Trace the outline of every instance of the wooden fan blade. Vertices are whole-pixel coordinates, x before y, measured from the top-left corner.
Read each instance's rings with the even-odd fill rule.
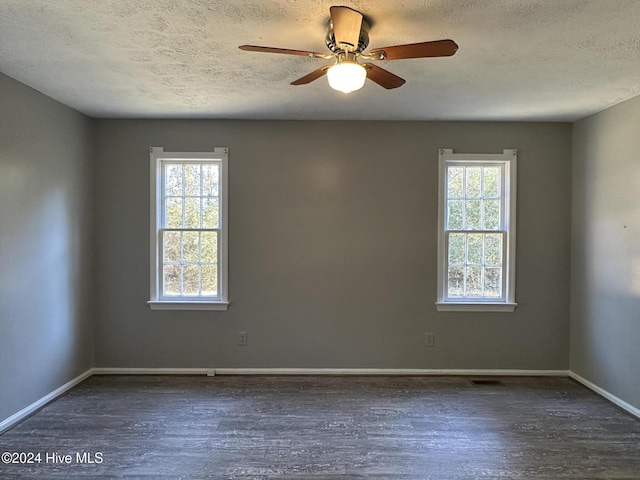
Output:
[[[249,45],[242,45],[238,48],[245,51],[272,53],[283,54],[303,56],[310,57],[315,57],[326,58],[327,55],[317,52],[296,50],[279,48],[259,46]]]
[[[368,78],[376,83],[386,89],[393,89],[401,86],[407,81],[402,78],[374,64],[367,63],[362,65],[367,69],[367,78]]]
[[[361,13],[355,10],[345,6],[331,6],[330,11],[331,17],[336,44],[347,51],[355,50],[358,46],[363,17]]]
[[[416,58],[438,57],[451,56],[455,54],[458,49],[458,45],[453,40],[443,40],[402,45],[393,46],[374,49],[370,51],[371,56],[384,51],[382,60],[390,60]]]
[[[291,85],[301,85],[310,83],[326,74],[327,70],[329,69],[331,65],[327,65],[315,70],[312,72],[298,79],[291,83]]]

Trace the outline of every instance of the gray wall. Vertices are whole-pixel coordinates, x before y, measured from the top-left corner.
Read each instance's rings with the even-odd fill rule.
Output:
[[[95,206],[96,228],[96,367],[324,367],[568,369],[569,363],[569,331],[571,124],[540,123],[317,122],[100,120],[96,122]],[[148,147],[164,146],[166,151],[197,151],[219,146],[230,146],[230,309],[226,312],[184,312],[152,311],[147,307],[149,274],[149,170]],[[519,148],[517,311],[513,313],[436,313],[437,149],[452,148],[459,152],[500,153],[503,148]],[[436,348],[423,347],[425,331],[436,332]],[[237,347],[237,331],[248,331],[248,347]]]
[[[640,140],[637,130],[640,125],[640,96],[578,122],[574,126],[573,151],[573,212],[571,334],[571,370],[636,407],[640,408],[640,255]]]
[[[92,212],[92,120],[0,73],[0,421],[6,418],[59,387],[92,366],[92,308],[91,304]]]

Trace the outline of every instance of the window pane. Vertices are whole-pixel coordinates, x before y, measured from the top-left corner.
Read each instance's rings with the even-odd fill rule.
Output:
[[[502,264],[502,242],[503,236],[500,234],[485,234],[485,265],[494,265],[498,266]]]
[[[201,166],[198,164],[186,164],[185,167],[185,196],[201,196]]]
[[[500,200],[483,200],[484,220],[484,230],[498,230],[500,227]]]
[[[219,200],[216,198],[202,198],[203,228],[218,228],[219,224],[219,209],[218,211]]]
[[[219,165],[202,165],[203,185],[203,190],[202,195],[207,196],[219,196]]]
[[[447,213],[448,223],[447,228],[451,230],[457,230],[462,229],[463,225],[463,201],[459,200],[452,200],[448,202],[448,215]]]
[[[482,267],[471,266],[466,268],[466,297],[482,297],[482,279],[481,275]]]
[[[500,191],[501,167],[484,167],[484,186],[483,197],[492,197],[496,198],[500,196]]]
[[[448,179],[447,194],[448,198],[459,198],[463,197],[463,187],[464,167],[450,167],[448,170]]]
[[[185,198],[185,226],[189,228],[200,228],[201,224],[200,217],[200,198]]]
[[[482,264],[483,242],[483,234],[467,234],[467,264]]]
[[[183,196],[183,166],[174,164],[165,164],[165,196]]]
[[[217,296],[218,294],[217,269],[217,265],[203,265],[202,268],[202,295],[207,296]]]
[[[183,203],[182,198],[167,198],[165,204],[165,228],[178,228],[182,227],[183,209]]]
[[[448,269],[448,297],[460,297],[464,296],[464,273],[463,267],[455,266],[450,266]]]
[[[501,279],[502,269],[498,267],[485,267],[484,290],[485,290],[484,295],[487,297],[502,297],[502,284]]]
[[[481,217],[480,213],[481,209],[481,200],[469,200],[465,202],[466,209],[465,210],[465,229],[474,230],[478,230],[482,229],[481,222]]]
[[[183,281],[183,295],[190,296],[200,295],[200,282],[199,273],[200,267],[197,265],[187,265],[183,267],[184,276]]]
[[[465,195],[467,198],[472,197],[481,197],[481,183],[482,167],[466,167],[466,190]]]
[[[175,300],[186,297],[191,301],[198,300],[202,297],[217,298],[226,287],[226,269],[219,268],[226,265],[221,242],[223,238],[222,223],[226,207],[222,195],[226,186],[221,183],[227,178],[224,169],[227,159],[227,151],[214,152],[210,156],[202,152],[194,153],[193,157],[168,154],[161,147],[151,149],[150,157],[154,165],[159,167],[152,172],[152,201],[157,200],[156,209],[160,222],[155,225],[158,243],[155,247],[155,262],[152,257],[151,267],[153,275],[151,300]],[[153,185],[159,186],[157,192]]]
[[[448,264],[464,264],[465,252],[465,234],[457,234],[453,233],[449,235],[449,243]]]
[[[201,262],[206,263],[217,263],[217,232],[201,232]]]
[[[175,263],[180,263],[180,232],[164,232],[163,237],[164,249],[163,247],[164,255],[164,262]]]
[[[170,265],[164,266],[163,277],[163,295],[168,296],[176,296],[180,295],[181,271],[181,267],[178,265]]]
[[[199,262],[199,232],[184,231],[182,234],[183,262],[189,262],[194,263]]]

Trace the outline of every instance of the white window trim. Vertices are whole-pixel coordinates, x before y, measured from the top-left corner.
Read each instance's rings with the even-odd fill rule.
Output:
[[[505,149],[502,154],[454,154],[452,149],[439,149],[438,231],[437,296],[436,307],[438,311],[512,312],[516,308],[515,295],[516,263],[516,225],[517,149]],[[507,211],[503,212],[504,219],[507,223],[508,237],[508,244],[505,249],[505,280],[504,284],[505,292],[504,301],[494,301],[461,299],[451,300],[445,298],[445,273],[447,266],[447,257],[445,245],[446,173],[447,162],[504,162],[505,176],[509,180],[508,185],[504,182],[504,194],[509,201],[504,203]]]
[[[150,147],[150,269],[150,299],[147,303],[152,310],[214,310],[223,311],[228,309],[229,302],[228,297],[228,147],[216,147],[213,152],[164,152],[164,147]],[[220,255],[218,267],[219,271],[219,298],[212,300],[205,300],[199,297],[193,299],[181,298],[174,300],[162,299],[159,293],[160,284],[159,275],[160,260],[159,256],[160,248],[158,231],[162,223],[162,209],[158,208],[160,204],[162,191],[161,178],[161,167],[162,161],[171,160],[204,160],[215,159],[220,160],[222,165],[219,184],[220,194],[220,230],[219,243]]]

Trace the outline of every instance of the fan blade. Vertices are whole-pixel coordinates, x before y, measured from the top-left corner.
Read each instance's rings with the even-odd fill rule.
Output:
[[[242,45],[238,48],[245,51],[259,52],[284,54],[311,57],[327,58],[331,58],[332,56],[324,54],[317,52],[296,50],[279,48],[258,46],[250,45]]]
[[[315,70],[312,72],[298,79],[291,83],[291,85],[302,85],[310,83],[326,74],[327,70],[329,69],[331,65],[327,65]]]
[[[374,64],[367,63],[362,65],[367,69],[367,78],[368,78],[376,83],[386,89],[393,89],[402,86],[406,81],[402,78]]]
[[[383,51],[383,60],[390,60],[416,58],[438,57],[451,56],[455,54],[459,47],[453,40],[443,40],[402,45],[393,46],[374,49],[370,51],[370,55],[374,55]]]
[[[352,51],[358,47],[359,40],[363,17],[361,13],[348,7],[342,6],[331,6],[330,11],[331,17],[336,44],[346,50]]]

